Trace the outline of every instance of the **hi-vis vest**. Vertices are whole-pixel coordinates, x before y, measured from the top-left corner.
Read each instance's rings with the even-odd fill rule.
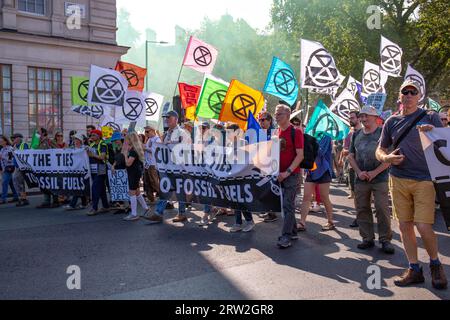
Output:
[[[101,140],[97,146],[97,152],[99,157],[101,154],[101,147],[103,144],[106,148],[106,159],[103,161],[106,163],[109,157],[109,155],[108,146],[102,141]],[[92,148],[94,147],[95,143],[93,143],[89,146]]]

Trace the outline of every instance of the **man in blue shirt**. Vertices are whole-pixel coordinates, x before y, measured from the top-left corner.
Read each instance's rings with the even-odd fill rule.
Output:
[[[425,282],[423,271],[419,264],[417,241],[414,226],[419,231],[425,247],[430,257],[430,265],[433,287],[437,289],[447,289],[447,281],[444,271],[438,256],[438,247],[437,238],[433,229],[433,225],[435,221],[435,202],[436,194],[427,164],[420,140],[419,131],[429,131],[443,126],[437,113],[429,113],[417,107],[422,95],[420,85],[416,82],[408,80],[400,87],[400,99],[404,109],[399,115],[393,116],[386,121],[381,137],[377,153],[377,160],[393,165],[390,172],[390,189],[392,197],[394,215],[399,222],[403,244],[409,263],[409,267],[403,275],[394,282],[398,286],[402,287]]]

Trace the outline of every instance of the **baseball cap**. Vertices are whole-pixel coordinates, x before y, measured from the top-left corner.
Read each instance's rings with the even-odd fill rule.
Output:
[[[364,114],[372,116],[380,116],[376,108],[375,108],[371,106],[364,106],[361,110],[359,115]]]
[[[98,135],[101,139],[102,137],[102,132],[99,130],[93,130],[92,132],[91,130],[91,135],[94,134]]]
[[[202,122],[201,127],[210,128],[210,124],[209,123],[205,121],[206,122]]]
[[[84,141],[84,136],[80,133],[75,133],[77,134],[73,135],[73,139],[76,139],[82,142]]]
[[[400,88],[400,92],[407,87],[413,87],[417,89],[419,93],[423,94],[419,83],[415,81],[409,79],[405,81]]]
[[[163,117],[173,117],[171,116],[178,118],[179,118],[179,116],[177,112],[173,110],[171,111],[170,111],[163,115]]]
[[[122,134],[119,132],[114,132],[110,140],[112,142],[113,142],[117,141],[122,140]]]

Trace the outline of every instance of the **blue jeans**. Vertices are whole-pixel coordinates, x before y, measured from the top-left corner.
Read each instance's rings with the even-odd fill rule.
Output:
[[[235,210],[235,220],[236,224],[241,225],[242,225],[243,221],[242,220],[242,214],[247,222],[252,222],[253,220],[252,214],[249,212],[245,211]]]
[[[156,214],[160,215],[161,217],[163,214],[168,202],[167,200],[159,200],[156,207]],[[178,214],[181,215],[185,215],[186,211],[186,204],[183,202],[179,202]]]
[[[106,191],[106,175],[93,175],[92,178],[93,178],[92,193],[92,206],[94,210],[98,210],[98,205],[101,198],[103,208],[107,209],[110,207],[108,201]]]
[[[205,205],[204,208],[204,213],[206,214],[210,214],[212,210],[213,207],[209,205]]]
[[[15,188],[12,182],[12,173],[8,172],[5,170],[3,173],[2,178],[3,176],[2,185],[2,200],[5,201],[7,200],[8,190],[8,185],[11,189],[13,194],[13,198],[16,199],[18,199],[19,198]]]

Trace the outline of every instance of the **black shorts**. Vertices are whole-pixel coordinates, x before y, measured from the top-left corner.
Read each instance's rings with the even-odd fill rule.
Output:
[[[142,172],[138,172],[134,171],[132,172],[128,172],[128,180],[129,190],[136,190],[140,188],[140,181],[142,177]]]
[[[306,182],[318,184],[325,184],[330,183],[332,182],[332,178],[329,172],[330,171],[326,171],[324,175],[318,179],[317,180],[313,180],[310,173],[308,173],[306,178]]]

